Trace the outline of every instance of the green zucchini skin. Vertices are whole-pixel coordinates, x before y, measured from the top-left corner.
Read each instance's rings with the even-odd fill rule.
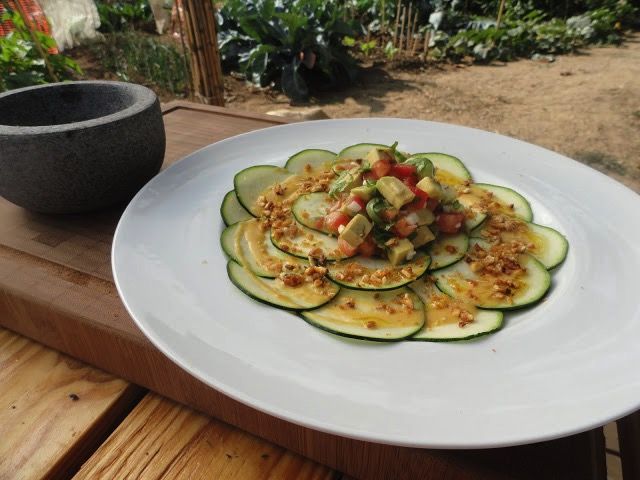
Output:
[[[498,310],[478,310],[473,323],[463,328],[450,325],[439,326],[430,330],[428,327],[429,317],[431,308],[430,303],[431,295],[439,290],[433,285],[428,285],[421,279],[407,286],[422,300],[425,310],[425,324],[421,330],[407,340],[413,341],[434,342],[453,342],[470,340],[485,336],[496,332],[503,328],[504,324],[504,315],[502,311]]]
[[[436,171],[439,169],[444,170],[450,173],[464,181],[472,181],[472,176],[471,174],[463,162],[457,157],[447,154],[436,152],[426,152],[428,153],[413,154],[423,156],[429,159],[435,167]]]
[[[310,165],[313,169],[325,165],[330,166],[336,158],[336,153],[327,150],[319,149],[305,149],[291,156],[286,162],[285,167],[287,170],[293,173],[304,173],[306,165]]]
[[[294,202],[291,208],[291,212],[298,223],[318,232],[329,235],[329,231],[323,228],[318,228],[313,220],[319,217],[321,218],[327,215],[326,208],[328,208],[327,202],[334,202],[326,192],[316,192],[302,195]],[[304,217],[303,212],[307,212],[308,218]]]
[[[268,188],[273,185],[282,182],[294,174],[283,168],[270,165],[259,165],[246,168],[237,173],[234,177],[234,189],[239,202],[244,208],[254,216],[258,216],[260,212],[255,207],[255,202],[260,195]]]
[[[253,215],[246,210],[239,201],[235,193],[235,190],[230,190],[224,197],[220,209],[220,214],[226,226],[227,226],[246,220],[253,218]]]
[[[235,238],[239,225],[238,223],[227,226],[223,231],[221,235],[220,240],[221,246],[226,255],[233,260],[239,263],[238,255],[235,248]]]
[[[533,219],[533,213],[529,201],[522,195],[516,191],[510,188],[491,184],[479,183],[475,183],[473,186],[492,193],[501,202],[507,205],[512,204],[514,205],[514,211],[513,215],[527,222],[531,222]]]
[[[533,278],[534,283],[528,291],[529,295],[525,300],[515,304],[504,303],[502,304],[491,305],[484,303],[476,303],[476,307],[483,309],[498,310],[515,310],[527,307],[533,305],[542,299],[546,295],[550,288],[551,284],[551,277],[547,269],[536,259],[529,255],[523,254],[528,272],[529,279]],[[464,262],[459,262],[451,266],[437,271],[433,273],[436,279],[436,286],[444,293],[456,299],[456,293],[449,285],[446,280],[447,275],[455,272],[462,271],[464,279],[473,279],[474,275],[469,273],[470,271]],[[532,271],[535,276],[531,277]]]
[[[469,237],[464,233],[457,233],[459,234],[445,235],[435,239],[426,249],[431,257],[432,261],[428,271],[435,271],[449,266],[457,262],[463,258],[468,250],[469,246]],[[445,245],[451,245],[457,248],[457,253],[452,254],[445,252],[438,255],[435,251],[439,249],[443,249]]]
[[[384,286],[363,286],[355,283],[337,279],[336,274],[340,271],[334,264],[328,265],[328,269],[327,276],[338,285],[354,290],[365,291],[383,291],[394,290],[405,286],[426,274],[431,263],[431,257],[423,252],[417,253],[412,261],[401,265],[400,269],[409,266],[418,271],[415,275],[409,278],[405,278],[399,282],[394,284],[388,284]],[[364,259],[365,263],[369,263],[373,265],[378,262],[380,265],[372,268],[384,268],[391,267],[390,263],[381,259]],[[424,264],[421,266],[417,266],[417,260],[424,259]]]
[[[532,232],[544,238],[547,243],[549,251],[538,254],[534,252],[529,253],[544,265],[547,270],[551,270],[563,263],[567,256],[569,247],[569,243],[565,236],[553,228],[529,222],[524,222]],[[471,237],[480,239],[485,225],[481,225],[471,232]]]
[[[276,281],[273,279],[268,279],[259,277],[255,275],[235,261],[229,260],[227,264],[227,273],[229,278],[234,285],[247,296],[261,303],[284,310],[295,312],[313,310],[322,306],[331,301],[340,292],[340,287],[330,282],[329,282],[333,289],[332,295],[325,298],[313,304],[304,305],[296,304],[292,301],[286,303],[268,295],[258,293],[256,289],[250,286],[249,281],[254,281],[259,284],[262,282],[267,283]],[[287,287],[280,285],[279,292],[290,296],[293,298],[300,297],[300,287],[290,287],[291,291],[287,294]]]
[[[337,335],[354,339],[384,342],[395,342],[406,339],[421,329],[424,324],[424,312],[423,303],[417,295],[407,288],[403,287],[398,289],[382,292],[374,292],[342,288],[339,294],[330,302],[320,308],[309,311],[299,312],[304,320],[316,327]],[[342,325],[340,319],[349,316],[351,310],[342,310],[337,307],[345,297],[355,298],[356,308],[352,311],[359,312],[363,310],[363,303],[370,302],[372,305],[379,301],[374,295],[378,295],[385,299],[389,296],[409,293],[415,307],[416,325],[398,328],[396,332],[391,331],[389,335],[383,335],[390,329],[369,329],[365,327],[349,326]],[[376,314],[381,318],[387,317],[387,313],[382,311]],[[364,310],[368,309],[365,304]],[[338,312],[333,311],[337,308]]]

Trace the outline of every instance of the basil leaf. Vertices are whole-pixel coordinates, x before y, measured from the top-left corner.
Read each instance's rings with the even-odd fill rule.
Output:
[[[406,159],[404,163],[416,166],[417,171],[419,178],[434,177],[435,169],[430,159],[424,154],[416,154]]]

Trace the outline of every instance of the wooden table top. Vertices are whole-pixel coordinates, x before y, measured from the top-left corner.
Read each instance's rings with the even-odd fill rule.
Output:
[[[73,474],[80,478],[339,478],[346,474],[358,478],[448,478],[452,479],[555,478],[605,478],[603,429],[535,445],[480,451],[451,451],[402,448],[351,440],[306,429],[275,418],[234,401],[189,376],[163,356],[143,336],[126,313],[112,283],[109,258],[112,235],[122,208],[91,215],[49,217],[31,214],[0,199],[0,325],[69,355],[60,354],[0,327],[0,478],[66,478]],[[235,134],[280,123],[281,119],[177,102],[164,109],[167,138],[166,165],[207,144]]]

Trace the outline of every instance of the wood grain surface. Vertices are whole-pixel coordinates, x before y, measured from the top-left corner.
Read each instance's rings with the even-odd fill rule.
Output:
[[[183,478],[194,480],[200,479],[293,480],[328,480],[340,477],[330,469],[214,419],[207,417],[154,394],[148,394],[85,464],[74,478],[92,480],[117,478],[146,480]]]
[[[118,423],[131,409],[142,393],[142,389],[81,363],[4,329],[0,329],[0,479],[11,479],[64,478],[77,469],[84,459],[90,455]]]
[[[198,381],[179,368],[153,347],[132,322],[117,295],[109,267],[109,253],[112,236],[121,208],[93,215],[48,217],[31,214],[0,199],[0,324],[124,378],[331,467],[359,478],[511,478],[515,475],[524,478],[578,478],[582,479],[595,478],[601,474],[604,455],[598,448],[601,430],[539,445],[504,450],[514,462],[495,452],[453,452],[398,448],[351,440],[307,429],[264,414],[231,399]],[[234,134],[282,123],[278,118],[234,112],[225,109],[177,103],[164,110],[167,139],[166,165],[203,146]]]

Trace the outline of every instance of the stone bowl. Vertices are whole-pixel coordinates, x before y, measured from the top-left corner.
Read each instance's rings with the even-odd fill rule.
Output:
[[[128,83],[104,81],[82,81],[50,84],[19,89],[0,94],[0,194],[8,200],[29,210],[44,213],[77,213],[100,209],[130,200],[135,193],[160,170],[165,150],[165,131],[159,102],[156,95],[147,87]]]

